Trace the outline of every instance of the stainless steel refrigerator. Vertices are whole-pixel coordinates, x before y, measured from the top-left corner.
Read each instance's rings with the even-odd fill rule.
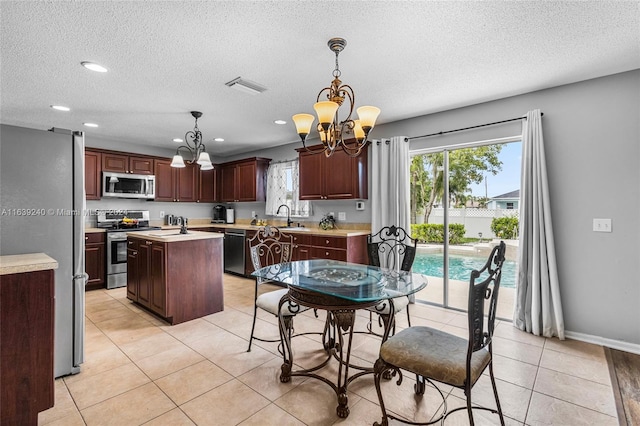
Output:
[[[40,252],[45,253],[57,261],[59,266],[55,273],[55,295],[54,370],[55,377],[78,373],[84,357],[84,318],[85,300],[84,227],[85,198],[84,187],[84,133],[65,130],[46,131],[5,125],[0,125],[0,234],[0,255],[9,255]]]

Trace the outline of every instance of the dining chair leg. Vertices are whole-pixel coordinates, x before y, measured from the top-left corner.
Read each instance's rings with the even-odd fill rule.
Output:
[[[385,406],[382,395],[381,386],[380,382],[382,377],[389,374],[389,366],[386,362],[379,358],[374,365],[374,383],[376,390],[380,407],[381,408],[382,416],[381,422],[375,422],[373,426],[388,426],[388,419]]]
[[[469,420],[469,424],[470,426],[474,426],[474,421],[471,402],[471,386],[467,385],[467,386],[464,391],[466,398],[466,403]]]
[[[503,415],[500,404],[498,395],[497,388],[493,371],[493,365],[492,360],[489,364],[489,369],[490,377],[495,398],[496,402],[497,413],[498,413],[500,420],[501,426],[505,426],[504,418]]]
[[[410,313],[409,310],[409,303],[406,307],[406,311],[407,315],[408,326],[411,327]]]
[[[254,303],[254,311],[252,327],[249,341],[249,345],[247,351],[248,352],[252,351],[251,350],[251,349],[256,322],[257,312],[257,307]]]

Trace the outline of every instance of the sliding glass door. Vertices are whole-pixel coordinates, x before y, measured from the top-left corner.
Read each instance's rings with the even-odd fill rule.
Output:
[[[416,296],[416,300],[466,311],[468,288],[471,271],[483,266],[493,245],[500,239],[509,240],[513,247],[512,253],[517,253],[517,236],[520,178],[521,149],[520,136],[504,139],[412,152],[411,181],[412,234],[420,240],[413,271],[429,275],[429,287]],[[513,294],[515,282],[515,259],[510,259],[504,269],[498,317],[511,318],[513,306]]]

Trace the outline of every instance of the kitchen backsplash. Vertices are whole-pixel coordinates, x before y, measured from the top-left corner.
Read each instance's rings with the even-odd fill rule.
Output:
[[[204,219],[212,217],[212,207],[218,203],[213,204],[160,202],[130,199],[104,198],[100,200],[87,200],[87,211],[91,213],[98,209],[133,210],[149,210],[151,221],[158,221],[162,220],[160,213],[170,214],[195,219]],[[323,215],[334,212],[339,227],[341,223],[370,223],[371,219],[370,204],[369,200],[360,201],[364,204],[364,210],[356,210],[356,200],[338,200],[336,201],[326,201],[312,202],[312,216],[308,218],[291,217],[294,223],[300,222],[306,225],[307,223],[318,224]],[[256,213],[260,219],[272,220],[275,216],[265,216],[265,202],[248,202],[246,203],[220,203],[235,209],[235,215],[236,221],[252,219],[252,212]],[[85,216],[86,226],[92,227],[96,226],[96,214],[89,214]],[[345,212],[345,220],[340,220],[339,213]]]

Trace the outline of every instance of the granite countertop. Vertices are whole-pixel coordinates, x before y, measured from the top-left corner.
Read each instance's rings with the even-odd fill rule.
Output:
[[[208,239],[223,238],[223,234],[209,232],[188,230],[188,234],[179,234],[179,228],[175,229],[171,229],[155,230],[131,232],[127,233],[127,237],[141,238],[154,241],[171,243],[172,242],[187,241]]]
[[[85,227],[85,233],[105,233],[106,231],[106,229],[105,228],[89,227]]]
[[[58,269],[58,262],[44,253],[28,253],[30,254],[10,255],[0,256],[0,275],[4,275],[30,272],[54,269]]]
[[[283,226],[277,227],[281,232],[290,233],[329,236],[345,236],[343,237],[368,235],[371,231],[362,229],[343,229],[323,230],[319,228],[305,227],[298,227],[289,229]],[[245,224],[190,224],[188,228],[218,228],[231,229],[258,230],[264,227],[258,226]],[[160,227],[164,230],[179,229],[181,228],[178,226],[174,226],[164,225]]]

